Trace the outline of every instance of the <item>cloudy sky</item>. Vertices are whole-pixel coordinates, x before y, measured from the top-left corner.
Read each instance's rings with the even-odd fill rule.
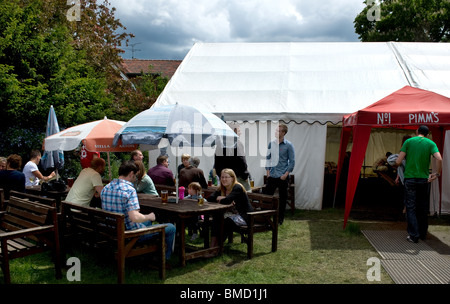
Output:
[[[135,35],[128,47],[124,46],[126,53],[122,56],[128,59],[132,58],[134,49],[134,58],[143,59],[157,59],[182,60],[195,42],[211,43],[216,42],[292,42],[359,41],[354,31],[353,22],[356,16],[364,7],[363,0],[110,0],[111,4],[117,9],[116,16],[126,28],[128,32]]]

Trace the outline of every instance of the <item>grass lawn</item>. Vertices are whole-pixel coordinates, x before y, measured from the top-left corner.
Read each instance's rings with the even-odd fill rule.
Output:
[[[285,222],[279,229],[278,251],[271,254],[271,233],[255,234],[254,259],[248,260],[246,256],[246,245],[240,243],[240,237],[236,235],[233,244],[225,243],[224,255],[213,258],[187,261],[186,268],[178,267],[176,254],[168,262],[174,267],[166,273],[166,281],[159,281],[157,270],[150,268],[148,258],[138,257],[126,263],[126,284],[394,284],[388,275],[381,266],[381,280],[369,282],[366,276],[368,269],[367,260],[372,257],[381,258],[360,231],[366,229],[388,229],[392,226],[405,227],[407,223],[370,220],[358,221],[350,219],[347,229],[343,230],[343,210],[330,208],[319,211],[297,210],[294,216],[288,210]],[[117,278],[113,257],[95,255],[90,251],[77,249],[69,254],[81,260],[81,281],[68,281],[66,276],[67,266],[62,280],[56,280],[49,253],[45,253],[17,259],[11,261],[11,280],[13,284],[116,284]],[[430,219],[430,231],[450,232],[450,221],[441,219],[435,220]],[[3,275],[0,274],[0,284],[3,284]]]

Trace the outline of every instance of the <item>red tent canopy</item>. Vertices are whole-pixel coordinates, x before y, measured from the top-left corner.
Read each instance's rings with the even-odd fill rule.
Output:
[[[421,125],[427,125],[432,133],[434,140],[442,154],[445,130],[450,128],[450,98],[428,91],[408,86],[407,86],[391,94],[369,106],[352,114],[343,117],[343,126],[341,137],[338,166],[335,190],[336,191],[345,155],[346,150],[351,133],[353,130],[353,146],[350,159],[346,193],[344,224],[345,228],[352,204],[364,159],[367,146],[372,128],[385,128],[416,129]]]

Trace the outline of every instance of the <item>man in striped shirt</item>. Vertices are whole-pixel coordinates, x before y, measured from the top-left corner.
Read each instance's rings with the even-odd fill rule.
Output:
[[[145,214],[140,213],[140,206],[136,190],[133,185],[133,184],[136,179],[136,173],[138,172],[138,168],[133,161],[129,161],[122,164],[119,168],[119,178],[112,181],[104,187],[101,193],[102,209],[113,212],[125,214],[125,224],[126,230],[132,230],[149,227],[155,219],[155,215],[153,212],[149,214]],[[166,259],[170,258],[172,251],[176,229],[173,224],[167,223],[165,228],[166,254]],[[149,234],[140,237],[139,241],[144,241],[150,239],[155,235]]]

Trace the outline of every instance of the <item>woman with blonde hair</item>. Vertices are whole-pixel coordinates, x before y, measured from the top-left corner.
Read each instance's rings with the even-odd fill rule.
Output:
[[[232,212],[225,215],[225,235],[228,235],[233,232],[233,225],[246,225],[247,217],[247,213],[253,211],[253,208],[249,201],[245,188],[241,184],[237,182],[237,178],[235,173],[232,169],[226,168],[222,170],[220,177],[220,189],[207,198],[208,202],[216,202],[221,204],[232,205]],[[217,246],[217,237],[216,237],[218,229],[217,224],[214,224],[212,231],[211,247]]]
[[[148,174],[146,173],[146,169],[142,161],[134,161],[134,163],[138,166],[139,170],[137,174],[136,175],[137,179],[134,186],[135,186],[137,193],[144,193],[149,194],[158,195],[158,193],[152,180]]]

